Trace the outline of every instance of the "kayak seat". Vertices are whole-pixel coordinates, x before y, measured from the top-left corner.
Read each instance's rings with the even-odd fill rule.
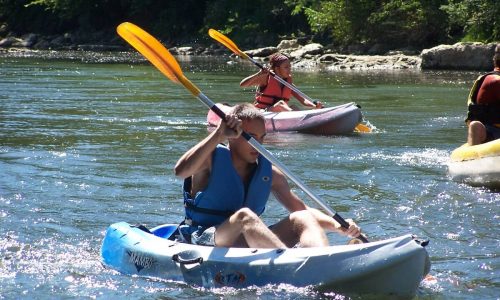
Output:
[[[137,228],[145,232],[150,233],[152,232],[144,225],[142,224],[135,224],[130,226],[133,228]]]
[[[151,233],[155,235],[156,236],[167,239],[171,239],[176,236],[173,234],[177,231],[178,225],[179,224],[164,224],[151,229]]]

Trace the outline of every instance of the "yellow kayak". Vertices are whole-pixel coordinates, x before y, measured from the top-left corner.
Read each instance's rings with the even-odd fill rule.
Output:
[[[476,186],[483,186],[495,188],[500,188],[500,139],[498,139],[493,141],[479,145],[469,146],[467,143],[456,149],[451,153],[449,165],[449,173],[453,180],[460,181]]]

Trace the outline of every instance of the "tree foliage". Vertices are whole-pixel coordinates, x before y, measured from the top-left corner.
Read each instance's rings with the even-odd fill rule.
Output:
[[[420,46],[442,42],[447,39],[445,32],[445,27],[439,24],[444,24],[447,17],[440,7],[444,1],[437,0],[417,1],[391,0],[384,1],[362,0],[305,1],[301,0],[287,0],[289,4],[294,5],[294,12],[303,11],[307,17],[312,31],[318,33],[325,34],[336,42],[341,44],[361,42],[368,43],[382,43],[393,47]]]
[[[359,0],[345,1],[341,0],[325,1],[318,1],[288,0],[287,3],[293,6],[296,14],[302,11],[307,18],[311,30],[315,33],[331,39],[336,42],[342,44],[362,41],[366,39],[366,32],[364,28],[366,25],[366,20],[369,16],[371,11],[375,10],[376,6],[376,1],[370,0]]]
[[[449,0],[447,3],[442,5],[441,9],[446,12],[449,17],[447,28],[449,34],[453,36],[458,34],[466,41],[488,41],[486,42],[500,41],[500,3],[496,0]]]
[[[500,40],[500,7],[497,0],[251,0],[185,0],[181,1],[139,0],[0,0],[0,25],[5,24],[9,31],[19,34],[31,32],[46,34],[59,34],[67,32],[89,33],[108,32],[112,36],[117,25],[124,21],[130,21],[146,28],[164,41],[175,43],[198,42],[208,42],[206,31],[210,28],[216,28],[231,36],[237,42],[250,47],[276,44],[283,37],[304,37],[339,46],[355,44],[382,44],[394,49],[408,47],[422,48],[446,42],[467,41],[479,41],[488,42]]]

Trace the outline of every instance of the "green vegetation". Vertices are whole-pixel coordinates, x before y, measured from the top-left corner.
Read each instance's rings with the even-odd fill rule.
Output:
[[[0,37],[10,31],[15,34],[34,33],[45,35],[70,32],[89,39],[112,40],[116,26],[123,21],[131,21],[146,29],[167,43],[210,43],[206,33],[209,28],[215,28],[227,34],[238,43],[246,47],[254,47],[277,44],[280,39],[294,37],[312,40],[340,48],[352,45],[370,46],[378,44],[387,49],[413,48],[420,49],[442,43],[452,43],[460,41],[474,41],[491,42],[500,40],[500,7],[497,0],[307,0],[186,0],[180,1],[136,0],[0,0],[0,23],[3,27]]]

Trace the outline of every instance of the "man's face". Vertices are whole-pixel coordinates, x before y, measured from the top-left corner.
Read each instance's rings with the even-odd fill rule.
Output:
[[[231,150],[235,152],[239,157],[248,163],[253,163],[257,160],[259,153],[246,141],[244,137],[241,136],[235,140],[230,140],[230,144]],[[242,129],[246,132],[261,144],[264,142],[264,138],[266,134],[265,124],[263,120],[255,119],[251,120],[242,120]]]

